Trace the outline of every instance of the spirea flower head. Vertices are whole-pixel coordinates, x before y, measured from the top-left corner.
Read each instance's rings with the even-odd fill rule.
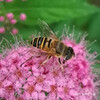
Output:
[[[92,72],[92,67],[91,67],[94,63],[94,58],[95,58],[94,54],[89,54],[86,49],[86,47],[85,36],[82,37],[80,42],[76,43],[74,39],[72,37],[72,33],[70,36],[66,36],[63,40],[64,44],[73,48],[75,53],[75,57],[65,62],[63,66],[64,70],[61,70],[57,57],[52,57],[44,64],[41,63],[46,60],[47,56],[43,54],[44,53],[40,50],[36,48],[30,46],[23,42],[22,38],[17,38],[13,36],[15,40],[15,44],[12,45],[8,40],[4,39],[10,47],[11,48],[3,48],[6,46],[1,46],[2,52],[2,54],[0,54],[0,98],[4,99],[5,100],[97,100],[97,90],[96,85],[97,83],[93,81],[95,77],[95,76]]]

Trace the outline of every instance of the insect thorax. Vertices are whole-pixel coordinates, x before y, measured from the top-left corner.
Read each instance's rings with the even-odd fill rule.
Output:
[[[56,53],[64,57],[66,56],[67,50],[67,46],[64,45],[64,42],[63,44],[60,40],[58,43],[57,41],[56,49]]]

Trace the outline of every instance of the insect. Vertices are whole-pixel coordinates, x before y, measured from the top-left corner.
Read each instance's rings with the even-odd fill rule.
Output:
[[[50,57],[54,56],[58,57],[58,60],[61,64],[61,62],[60,58],[63,57],[64,58],[63,63],[65,63],[65,61],[71,59],[73,55],[74,57],[75,55],[73,48],[67,46],[61,41],[60,41],[59,37],[58,39],[56,35],[43,20],[42,22],[41,20],[41,26],[39,27],[41,27],[43,31],[44,32],[42,33],[47,35],[43,37],[44,36],[40,37],[42,36],[34,38],[33,39],[31,42],[31,45],[34,47],[38,48],[44,51],[48,54],[48,58],[50,59]]]
[[[33,38],[33,41],[32,39],[31,44],[32,46],[42,50],[48,55],[47,58],[43,63],[43,64],[49,59],[53,56],[57,57],[60,64],[62,64],[61,59],[59,58],[63,57],[64,59],[63,58],[63,63],[64,65],[65,61],[71,59],[74,55],[75,57],[75,54],[73,48],[67,46],[58,38],[57,38],[56,34],[52,31],[45,21],[40,21],[40,28],[42,28],[43,34],[43,36],[41,36]]]

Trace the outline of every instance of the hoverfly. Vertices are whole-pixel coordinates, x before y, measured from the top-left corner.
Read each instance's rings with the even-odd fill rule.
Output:
[[[75,57],[75,54],[73,48],[71,47],[66,46],[59,38],[57,38],[56,34],[52,31],[45,21],[40,21],[40,28],[42,28],[43,34],[43,36],[36,37],[32,39],[31,44],[32,46],[42,50],[48,55],[47,58],[43,63],[44,63],[53,56],[57,57],[60,64],[62,63],[60,58],[63,57],[64,59],[63,58],[63,63],[64,65],[65,61],[71,59],[74,55]]]

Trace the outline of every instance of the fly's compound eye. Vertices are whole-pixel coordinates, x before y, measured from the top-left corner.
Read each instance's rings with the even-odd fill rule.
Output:
[[[75,56],[73,49],[70,47],[68,47],[66,55],[65,60],[68,60],[72,58],[72,56]]]

